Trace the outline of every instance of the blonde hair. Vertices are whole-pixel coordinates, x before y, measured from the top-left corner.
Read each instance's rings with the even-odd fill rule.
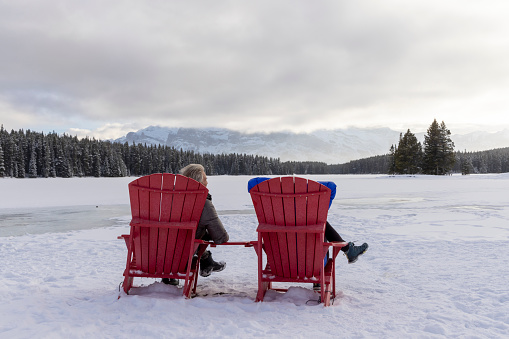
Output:
[[[180,170],[180,174],[193,179],[201,183],[203,179],[203,173],[205,173],[205,171],[204,167],[200,164],[189,164]]]

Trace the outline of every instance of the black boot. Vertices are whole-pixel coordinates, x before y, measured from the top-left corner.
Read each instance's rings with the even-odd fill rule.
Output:
[[[223,270],[227,264],[223,261],[219,262],[214,261],[212,257],[211,252],[207,250],[203,254],[200,260],[200,276],[205,277],[209,276],[212,272],[219,272]]]
[[[349,242],[348,245],[348,249],[345,253],[346,256],[349,264],[356,262],[359,256],[365,253],[369,247],[367,243],[363,243],[363,244],[359,246],[355,246],[353,242]]]
[[[170,285],[177,286],[179,283],[178,279],[170,278],[162,278],[162,283]]]

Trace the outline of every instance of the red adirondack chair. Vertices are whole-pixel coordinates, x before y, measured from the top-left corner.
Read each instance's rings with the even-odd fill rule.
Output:
[[[181,175],[164,173],[145,176],[133,181],[129,185],[129,189],[132,217],[130,234],[118,237],[125,240],[128,250],[126,268],[124,272],[123,290],[128,293],[132,286],[134,277],[166,278],[184,279],[183,295],[189,299],[191,292],[196,293],[196,288],[199,266],[199,260],[208,244],[200,240],[195,240],[196,229],[204,206],[208,191],[206,187],[194,180]],[[197,257],[193,256],[198,249]]]
[[[250,192],[259,224],[257,229],[258,235],[258,240],[255,247],[258,257],[258,291],[256,301],[262,301],[267,290],[271,289],[285,292],[288,289],[272,288],[272,282],[321,283],[320,299],[324,306],[329,306],[331,297],[335,298],[335,259],[340,250],[347,243],[329,243],[324,241],[325,228],[331,192],[329,188],[317,182],[297,177],[277,177],[262,182],[252,188]],[[332,247],[332,254],[324,266],[328,250]],[[266,265],[263,269],[262,249],[266,256]]]

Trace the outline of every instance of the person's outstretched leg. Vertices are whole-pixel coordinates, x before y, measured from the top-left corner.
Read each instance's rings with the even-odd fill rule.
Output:
[[[363,244],[359,246],[355,246],[354,242],[350,242],[345,246],[340,249],[346,254],[349,264],[356,262],[359,256],[365,253],[369,247],[367,243],[363,243]],[[327,221],[325,231],[325,237],[327,241],[332,242],[346,242],[342,238],[332,226]]]
[[[327,220],[326,224],[325,233],[325,237],[327,241],[332,242],[343,242],[346,241],[342,239],[342,238],[337,232],[329,223]]]

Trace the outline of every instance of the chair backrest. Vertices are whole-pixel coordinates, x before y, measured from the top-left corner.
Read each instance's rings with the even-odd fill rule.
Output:
[[[131,230],[134,246],[134,254],[139,268],[143,271],[151,274],[160,273],[170,273],[185,272],[198,223],[204,206],[208,191],[202,184],[185,176],[165,173],[145,176],[133,181],[129,185],[129,191],[132,215]]]
[[[326,251],[324,247],[324,233],[331,193],[330,189],[318,182],[297,177],[277,177],[259,183],[250,190],[256,214],[260,225],[258,231],[264,246],[271,269],[277,276],[292,278],[308,278],[317,277],[323,267],[323,262]]]

